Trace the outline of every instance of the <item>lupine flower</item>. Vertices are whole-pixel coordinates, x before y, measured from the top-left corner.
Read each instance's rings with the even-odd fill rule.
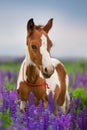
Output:
[[[86,108],[83,108],[82,112],[81,110],[79,114],[78,115],[78,119],[77,117],[78,123],[80,130],[86,130],[87,128],[87,107],[85,107]]]
[[[51,91],[48,97],[48,103],[49,101],[48,107],[51,113],[52,112],[53,114],[54,110],[54,100],[52,92]]]
[[[81,99],[80,97],[76,98],[72,98],[72,93],[71,96],[71,102],[69,110],[65,113],[64,114],[58,106],[58,116],[56,116],[53,114],[54,108],[54,99],[51,91],[50,95],[49,93],[48,100],[48,106],[45,108],[44,109],[41,99],[38,106],[35,106],[34,103],[34,97],[33,93],[30,93],[29,97],[29,101],[26,104],[26,110],[23,114],[20,110],[19,107],[20,99],[15,89],[14,90],[10,90],[6,89],[6,84],[11,85],[9,84],[14,84],[14,88],[15,88],[17,79],[17,74],[16,72],[4,71],[0,71],[0,129],[3,130],[8,129],[6,130],[75,130],[85,130],[87,127],[87,107],[81,108]],[[86,85],[87,87],[87,72],[82,72],[84,73],[76,73],[75,79],[71,74],[70,81],[70,87],[72,87],[73,92],[76,87],[82,87],[87,90]],[[7,123],[8,123],[8,125],[6,124],[6,126],[4,126],[6,118],[7,115],[10,117],[7,118],[10,118]],[[6,112],[7,114],[6,116]],[[7,128],[5,127],[7,126]]]

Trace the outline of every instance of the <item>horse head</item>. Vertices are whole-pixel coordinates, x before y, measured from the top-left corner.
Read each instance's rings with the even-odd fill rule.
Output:
[[[52,42],[49,37],[48,34],[48,33],[52,26],[53,20],[54,19],[50,19],[45,26],[37,25],[39,26],[35,25],[35,24],[33,20],[34,19],[30,19],[27,24],[27,36],[26,40],[27,52],[27,56],[30,64],[37,66],[41,71],[43,75],[45,78],[49,78],[53,73],[54,71],[54,67],[53,67],[50,55],[50,50],[52,46]]]

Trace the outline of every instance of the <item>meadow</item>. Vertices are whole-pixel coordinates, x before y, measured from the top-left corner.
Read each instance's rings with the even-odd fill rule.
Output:
[[[49,95],[48,100],[48,104],[47,108],[44,109],[42,105],[42,101],[40,101],[39,105],[36,107],[35,108],[33,94],[32,92],[29,96],[31,101],[26,104],[26,112],[21,112],[19,108],[20,99],[18,95],[17,96],[16,87],[17,79],[21,63],[21,62],[16,61],[12,62],[10,61],[2,63],[0,63],[0,130],[87,130],[87,61],[85,60],[62,60],[63,63],[66,69],[69,76],[69,89],[71,102],[69,110],[65,113],[62,112],[58,106],[58,116],[56,116],[53,114],[54,106],[54,100],[51,92]]]

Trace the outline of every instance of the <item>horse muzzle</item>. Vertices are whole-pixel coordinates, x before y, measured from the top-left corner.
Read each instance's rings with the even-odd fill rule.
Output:
[[[51,66],[45,67],[43,68],[42,66],[42,73],[45,78],[50,78],[50,77],[54,72],[54,66],[52,64]]]

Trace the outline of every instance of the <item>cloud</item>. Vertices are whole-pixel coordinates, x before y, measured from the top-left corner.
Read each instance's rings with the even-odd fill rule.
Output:
[[[72,21],[71,23],[71,19],[69,22],[70,17],[66,17],[69,19],[65,20],[64,21],[63,14],[60,15],[62,16],[60,20],[57,21],[57,24],[55,20],[54,24],[54,28],[52,32],[51,33],[53,34],[50,34],[53,39],[54,43],[54,48],[52,50],[52,55],[59,57],[82,57],[87,58],[87,54],[86,56],[87,50],[87,25],[85,25],[79,22],[74,22]]]
[[[16,5],[9,8],[3,9],[1,9],[0,14],[0,55],[5,55],[20,56],[25,55],[25,51],[26,35],[26,25],[29,18],[33,17],[36,24],[44,24],[52,17],[54,18],[54,22],[53,27],[49,34],[54,44],[53,48],[52,49],[52,55],[58,57],[86,57],[87,59],[86,51],[87,53],[87,23],[79,19],[76,19],[72,16],[73,15],[64,10],[58,9],[57,10],[56,6],[54,7],[51,5],[45,7],[39,6],[37,6],[33,8],[30,6],[26,5],[19,7],[18,4],[16,9]],[[40,8],[42,7],[43,9]]]

